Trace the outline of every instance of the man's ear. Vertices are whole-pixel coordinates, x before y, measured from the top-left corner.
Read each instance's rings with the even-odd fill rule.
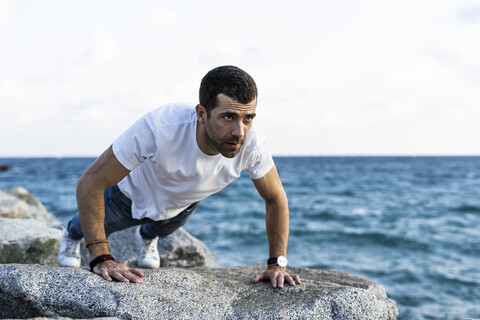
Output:
[[[196,111],[197,117],[199,121],[202,125],[204,125],[206,124],[207,116],[207,112],[206,108],[202,105],[201,104],[197,104],[196,107]]]

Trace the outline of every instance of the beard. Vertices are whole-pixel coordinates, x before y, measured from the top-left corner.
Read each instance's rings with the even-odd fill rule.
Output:
[[[205,133],[211,145],[223,156],[229,158],[234,158],[239,152],[245,141],[245,137],[243,138],[239,138],[232,136],[226,138],[220,137],[212,130],[207,122],[205,129]],[[234,144],[240,144],[240,147],[235,149],[229,148],[229,143]]]

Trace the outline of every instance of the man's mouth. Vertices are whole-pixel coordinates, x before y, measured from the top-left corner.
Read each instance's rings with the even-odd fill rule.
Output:
[[[237,148],[241,146],[241,143],[239,142],[227,142],[227,144],[233,148]]]

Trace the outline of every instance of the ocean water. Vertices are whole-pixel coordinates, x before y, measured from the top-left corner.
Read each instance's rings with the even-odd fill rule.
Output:
[[[480,318],[480,157],[276,157],[275,161],[289,199],[291,222],[288,254],[291,265],[312,268],[341,270],[367,277],[384,285],[388,295],[396,301],[400,312],[399,319],[453,319]],[[264,203],[255,190],[247,174],[243,176],[222,191],[201,202],[194,216],[185,229],[206,243],[219,263],[225,266],[265,263],[268,253],[265,226]],[[75,182],[94,159],[88,158],[30,158],[12,159],[2,158],[0,164],[12,164],[13,170],[0,173],[0,190],[21,185],[39,198],[49,211],[63,221],[67,221],[76,211]]]

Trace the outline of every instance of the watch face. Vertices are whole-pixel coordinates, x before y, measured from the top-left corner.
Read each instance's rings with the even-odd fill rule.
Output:
[[[279,256],[277,259],[277,264],[281,267],[286,267],[286,266],[288,262],[287,258],[284,256]]]

